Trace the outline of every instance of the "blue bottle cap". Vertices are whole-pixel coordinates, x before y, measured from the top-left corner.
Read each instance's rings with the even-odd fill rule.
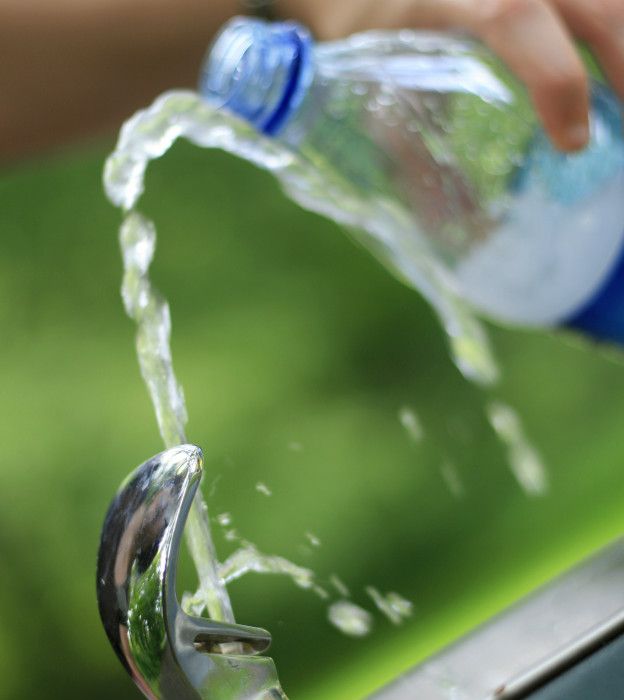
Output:
[[[224,108],[250,122],[261,132],[267,135],[274,135],[280,130],[302,101],[311,80],[312,39],[307,29],[293,22],[277,23],[272,24],[262,20],[238,17],[230,21],[217,37],[205,61],[201,72],[199,89],[202,96],[219,108]]]

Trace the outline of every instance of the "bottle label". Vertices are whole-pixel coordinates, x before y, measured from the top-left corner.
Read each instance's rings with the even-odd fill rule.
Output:
[[[624,345],[624,246],[622,246],[617,261],[601,286],[589,301],[579,310],[563,322],[564,326],[577,330],[598,340]]]

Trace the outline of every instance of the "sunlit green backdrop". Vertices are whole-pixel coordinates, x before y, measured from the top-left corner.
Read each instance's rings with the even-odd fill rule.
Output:
[[[439,325],[417,293],[402,286],[334,225],[289,204],[269,177],[230,157],[181,144],[150,171],[143,210],[158,223],[160,235],[154,278],[172,302],[174,359],[190,408],[189,438],[203,447],[206,459],[205,491],[213,514],[229,511],[237,528],[266,551],[282,554],[316,570],[321,581],[336,572],[350,586],[355,600],[371,609],[364,586],[397,591],[415,603],[412,621],[399,629],[377,614],[374,633],[364,641],[344,638],[326,622],[326,603],[280,579],[255,576],[231,587],[238,620],[270,629],[274,637],[272,652],[292,700],[357,700],[415,662],[620,533],[624,499],[623,457],[624,367],[593,350],[544,333],[492,331],[503,370],[502,384],[487,395],[464,382],[449,360]],[[0,698],[138,698],[138,693],[118,664],[99,625],[94,594],[94,565],[101,522],[109,500],[129,470],[162,448],[135,359],[132,326],[123,313],[119,297],[120,263],[116,237],[119,214],[104,200],[99,179],[106,146],[5,171],[0,175],[0,495]],[[503,449],[486,422],[483,405],[494,396],[516,407],[549,468],[551,488],[546,498],[528,499],[518,488],[508,468]],[[426,436],[419,446],[410,441],[396,416],[401,406],[410,405],[422,419]],[[457,502],[444,484],[439,468],[445,459],[454,462],[465,485],[466,497]],[[309,547],[304,532],[313,531],[323,543],[319,549]],[[254,490],[260,479],[274,491],[270,499]],[[222,557],[232,548],[219,534],[217,544]]]

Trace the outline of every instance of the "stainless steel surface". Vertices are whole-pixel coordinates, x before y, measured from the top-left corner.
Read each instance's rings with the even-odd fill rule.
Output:
[[[202,466],[202,451],[194,445],[182,445],[157,455],[140,466],[124,483],[109,509],[103,528],[98,559],[97,578],[97,596],[101,618],[110,642],[125,668],[146,697],[155,700],[262,700],[285,698],[271,658],[255,656],[269,647],[271,639],[269,632],[258,628],[226,624],[187,615],[181,609],[176,596],[176,567],[181,537],[192,500],[200,482]],[[237,653],[222,653],[230,649]]]
[[[607,641],[624,633],[624,540],[619,540],[611,546],[450,647],[399,678],[373,696],[372,700],[508,700],[530,697],[532,692],[592,653]]]

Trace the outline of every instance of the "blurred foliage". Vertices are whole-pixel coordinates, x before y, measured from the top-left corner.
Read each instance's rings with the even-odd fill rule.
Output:
[[[543,333],[493,330],[504,379],[490,397],[464,382],[448,359],[444,338],[430,310],[415,292],[400,285],[332,224],[291,205],[268,176],[223,154],[180,144],[150,171],[143,209],[158,224],[160,236],[154,276],[172,304],[174,362],[186,392],[190,417],[189,438],[204,448],[207,474],[204,487],[212,513],[231,512],[235,527],[261,547],[313,568],[323,582],[335,572],[349,585],[356,601],[372,609],[363,586],[396,591],[415,603],[413,620],[398,629],[377,614],[375,632],[365,640],[346,639],[326,622],[326,603],[278,578],[250,576],[231,587],[239,621],[268,627],[275,637],[272,652],[292,700],[355,700],[618,534],[624,502],[623,447],[620,422],[624,407],[624,368],[597,350]],[[0,488],[5,502],[0,510],[0,698],[139,698],[109,646],[98,621],[94,590],[95,555],[105,509],[119,483],[132,468],[162,448],[135,359],[132,324],[124,316],[119,298],[120,263],[116,237],[119,215],[105,201],[100,185],[104,148],[5,171],[0,179],[0,389],[2,399]],[[492,396],[516,407],[550,469],[551,493],[542,499],[529,499],[519,490],[506,464],[504,450],[485,420],[484,405]],[[414,407],[426,434],[419,445],[410,440],[396,415],[403,404]],[[445,459],[456,464],[467,494],[460,502],[451,496],[439,472]],[[309,548],[304,532],[315,532],[323,546]],[[259,479],[271,487],[271,499],[254,490]],[[233,548],[221,535],[216,542],[223,557]],[[192,585],[188,562],[183,562],[182,585]]]

